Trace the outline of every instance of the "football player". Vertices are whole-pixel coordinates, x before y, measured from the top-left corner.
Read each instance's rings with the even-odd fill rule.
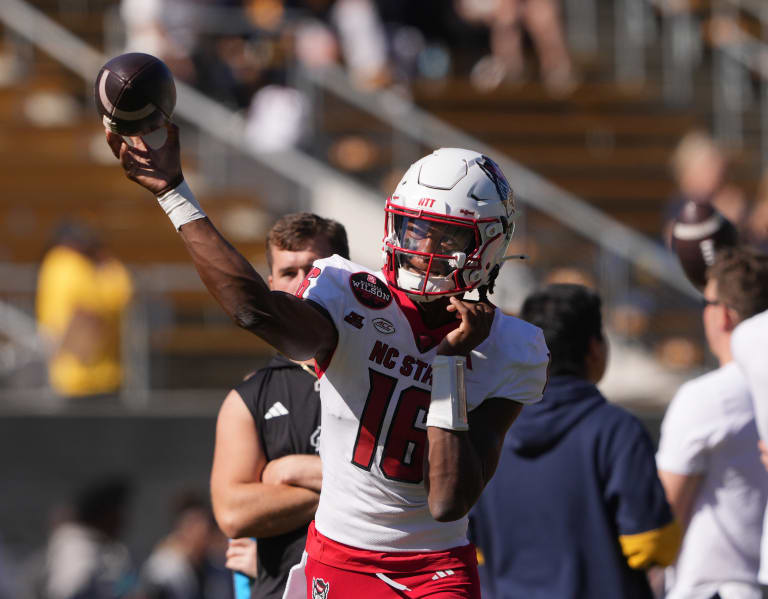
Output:
[[[441,149],[411,165],[385,206],[384,268],[378,273],[336,256],[316,261],[296,295],[273,291],[212,225],[182,177],[177,126],[168,123],[168,141],[162,148],[150,149],[137,137],[132,148],[117,134],[107,132],[107,141],[129,178],[154,193],[179,232],[205,285],[237,324],[261,337],[292,360],[315,359],[320,378],[323,482],[318,511],[308,533],[304,570],[289,582],[288,594],[298,579],[301,593],[314,597],[351,598],[366,594],[376,597],[480,597],[475,550],[466,540],[467,514],[496,469],[504,436],[524,404],[539,400],[545,383],[548,354],[540,329],[502,313],[486,300],[513,234],[514,205],[511,188],[497,165],[485,155],[462,149]],[[463,293],[478,289],[480,301],[463,301]]]

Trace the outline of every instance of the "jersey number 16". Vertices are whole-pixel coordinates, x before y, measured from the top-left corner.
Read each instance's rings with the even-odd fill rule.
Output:
[[[412,386],[403,390],[399,395],[393,416],[383,444],[383,451],[379,467],[387,479],[410,483],[420,483],[423,478],[423,459],[426,442],[426,415],[430,401],[430,392],[421,388]],[[385,416],[398,382],[394,377],[369,369],[370,388],[361,417],[352,459],[353,464],[365,470],[370,470],[382,430]]]

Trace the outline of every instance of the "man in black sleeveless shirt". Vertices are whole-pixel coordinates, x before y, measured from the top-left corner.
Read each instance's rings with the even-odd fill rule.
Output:
[[[320,428],[320,406],[318,382],[312,366],[277,355],[266,367],[256,372],[229,392],[222,405],[218,416],[211,486],[214,513],[221,530],[231,538],[256,537],[258,571],[251,587],[251,598],[269,599],[282,597],[289,569],[300,560],[305,544],[307,528],[317,508],[322,475],[318,452]],[[314,260],[337,254],[348,259],[348,241],[342,224],[308,213],[286,215],[276,222],[268,234],[266,252],[270,273],[267,281],[272,290],[294,293],[312,267]],[[245,542],[237,540],[230,550],[232,554],[242,553]]]

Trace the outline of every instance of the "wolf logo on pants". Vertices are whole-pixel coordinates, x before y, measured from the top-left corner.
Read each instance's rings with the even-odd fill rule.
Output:
[[[312,599],[327,599],[330,585],[325,581],[321,578],[313,578],[312,587]]]

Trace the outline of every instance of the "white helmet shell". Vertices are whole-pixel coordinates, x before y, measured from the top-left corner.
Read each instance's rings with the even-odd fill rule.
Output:
[[[499,167],[490,158],[474,151],[455,148],[442,148],[414,163],[407,171],[386,204],[386,231],[384,240],[385,262],[384,270],[390,284],[406,292],[414,300],[425,301],[441,296],[459,294],[487,284],[505,255],[514,230],[513,220],[515,209],[511,188]],[[466,240],[470,229],[475,240],[465,247],[435,252],[416,251],[405,242],[404,224],[418,222],[432,226],[453,227]],[[429,267],[416,269],[408,265],[416,257]],[[439,263],[443,268],[434,268]]]

